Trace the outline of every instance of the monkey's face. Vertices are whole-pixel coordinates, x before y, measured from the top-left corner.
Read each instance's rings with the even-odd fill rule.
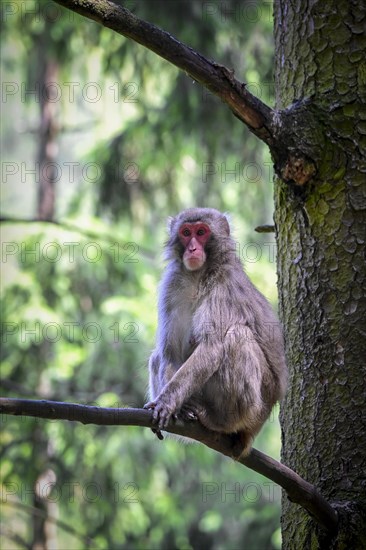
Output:
[[[178,235],[184,249],[183,257],[182,257],[184,265],[188,271],[195,271],[201,269],[204,264],[205,264],[206,258],[205,246],[211,234],[210,228],[207,224],[200,222],[196,222],[194,223],[184,223],[179,227]]]

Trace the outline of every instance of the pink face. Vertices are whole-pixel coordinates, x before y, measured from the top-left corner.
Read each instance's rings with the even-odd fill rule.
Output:
[[[206,224],[201,222],[196,222],[194,223],[184,223],[179,229],[178,235],[180,240],[184,247],[183,262],[187,270],[192,271],[200,269],[204,264],[206,260],[205,245],[211,233],[210,227]]]

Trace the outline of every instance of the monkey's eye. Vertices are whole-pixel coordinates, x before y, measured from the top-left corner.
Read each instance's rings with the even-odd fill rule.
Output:
[[[203,228],[199,228],[201,229],[198,229],[197,234],[199,236],[201,236],[205,234],[206,232],[207,231]]]
[[[182,230],[181,234],[186,237],[190,236],[191,235],[191,231],[187,228],[186,228]]]

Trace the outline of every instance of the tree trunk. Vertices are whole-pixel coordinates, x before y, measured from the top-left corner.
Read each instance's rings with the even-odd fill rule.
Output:
[[[366,3],[347,0],[314,1],[310,2],[275,0],[275,32],[277,108],[281,110],[295,103],[289,112],[298,111],[298,139],[302,147],[310,146],[318,151],[317,174],[308,188],[292,186],[278,180],[275,191],[280,313],[284,328],[290,377],[289,388],[281,410],[283,437],[282,461],[319,488],[321,492],[337,509],[340,519],[340,531],[335,539],[321,531],[303,509],[284,498],[282,524],[283,548],[296,550],[323,548],[366,549],[366,428],[365,423],[366,363],[366,278],[365,255],[366,223]],[[301,115],[298,101],[307,107]]]
[[[42,60],[41,64],[40,93],[40,127],[39,136],[40,140],[38,157],[39,167],[39,184],[37,209],[39,219],[46,220],[52,220],[54,216],[55,206],[55,187],[57,176],[57,166],[58,148],[57,141],[58,127],[56,119],[57,104],[58,104],[57,98],[53,97],[58,83],[58,64],[53,60],[47,58]]]
[[[49,53],[51,40],[48,27],[47,31],[41,36],[37,44],[39,55],[39,79],[38,84],[40,108],[39,143],[38,155],[39,177],[39,184],[37,202],[37,215],[40,220],[53,220],[55,211],[55,188],[57,176],[58,136],[57,112],[59,101],[57,93],[59,66]],[[48,550],[56,547],[56,524],[47,520],[51,515],[56,516],[57,504],[47,499],[44,489],[44,480],[49,480],[50,472],[55,475],[50,468],[49,459],[49,443],[45,426],[35,426],[32,435],[33,446],[32,453],[32,462],[35,466],[35,475],[33,487],[33,507],[38,513],[33,514],[33,533],[32,550]],[[43,364],[47,364],[50,351],[50,342],[44,341],[39,346],[40,359]],[[42,383],[40,378],[38,391],[40,395],[45,394],[42,390]]]

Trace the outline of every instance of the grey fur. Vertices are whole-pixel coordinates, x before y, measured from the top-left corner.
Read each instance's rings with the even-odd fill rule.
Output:
[[[193,208],[184,211],[170,221],[170,237],[166,246],[166,257],[169,261],[161,281],[158,307],[159,315],[156,347],[150,358],[149,364],[151,401],[144,407],[153,409],[158,429],[166,427],[171,417],[178,414],[188,419],[195,415],[206,428],[220,432],[241,434],[242,454],[248,454],[253,439],[267,419],[274,404],[283,397],[286,387],[287,376],[282,335],[278,320],[264,297],[253,285],[245,273],[235,252],[235,244],[231,237],[227,217],[216,210],[205,208]],[[182,260],[184,249],[178,237],[178,230],[182,223],[200,221],[209,225],[212,233],[206,244],[205,251],[207,255],[206,262],[199,271],[188,271],[184,266]]]

